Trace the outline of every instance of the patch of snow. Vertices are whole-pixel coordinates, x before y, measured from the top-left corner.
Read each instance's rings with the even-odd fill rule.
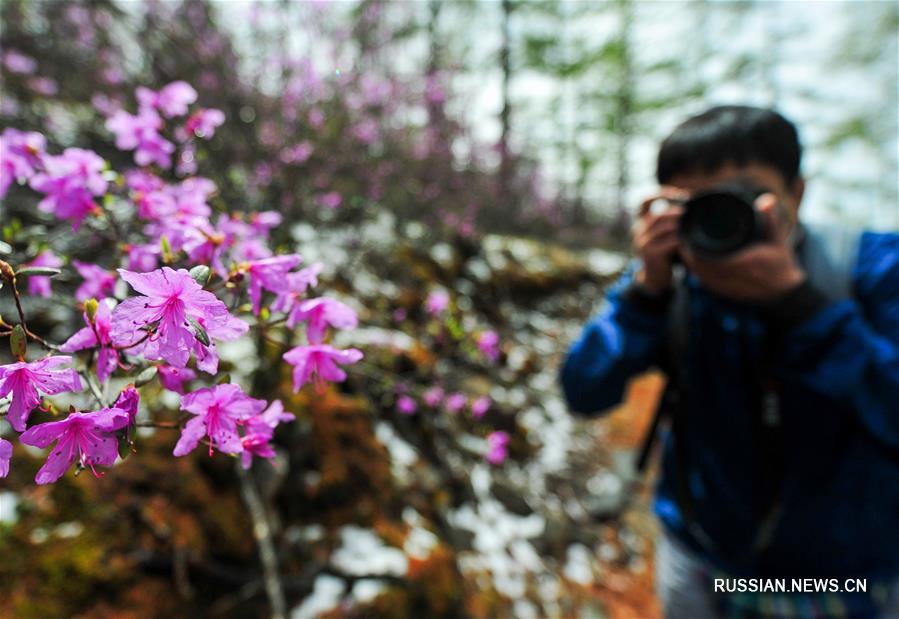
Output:
[[[340,529],[341,546],[331,555],[331,561],[335,567],[348,574],[354,575],[377,574],[401,576],[406,574],[408,567],[408,558],[401,550],[388,546],[374,533],[370,530],[348,524]]]
[[[329,575],[319,575],[315,580],[313,592],[305,598],[302,604],[292,610],[290,619],[314,619],[324,612],[331,610],[339,604],[345,589],[345,585],[342,579]]]

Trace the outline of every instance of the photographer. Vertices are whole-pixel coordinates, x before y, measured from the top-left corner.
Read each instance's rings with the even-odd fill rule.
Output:
[[[681,124],[659,147],[657,177],[661,190],[642,204],[632,237],[638,260],[610,292],[604,307],[569,350],[560,378],[571,409],[584,415],[599,412],[619,403],[628,380],[654,366],[669,376],[659,413],[663,421],[662,472],[653,506],[663,526],[657,545],[656,586],[667,618],[696,619],[720,617],[899,617],[899,234],[816,228],[799,223],[799,209],[805,185],[799,169],[801,150],[795,126],[774,111],[742,106],[716,107]],[[787,591],[729,591],[720,584],[738,581],[765,588],[766,578],[788,583]],[[792,579],[835,579],[827,591],[796,590]],[[867,591],[859,594],[843,584],[863,578]]]

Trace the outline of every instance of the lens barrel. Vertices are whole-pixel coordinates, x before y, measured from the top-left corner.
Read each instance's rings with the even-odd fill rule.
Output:
[[[695,255],[706,259],[719,259],[732,254],[765,237],[765,222],[763,216],[754,208],[754,201],[764,190],[741,184],[735,185],[722,185],[695,195],[684,203],[684,213],[680,220],[679,233],[684,242]]]

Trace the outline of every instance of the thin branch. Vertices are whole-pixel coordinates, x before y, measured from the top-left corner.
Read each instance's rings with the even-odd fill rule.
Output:
[[[279,573],[278,560],[272,535],[272,531],[266,513],[264,505],[253,480],[248,471],[243,468],[238,459],[235,466],[240,484],[242,497],[247,507],[253,526],[253,532],[257,542],[259,555],[263,570],[265,589],[271,608],[271,619],[286,619],[286,604],[283,584]]]

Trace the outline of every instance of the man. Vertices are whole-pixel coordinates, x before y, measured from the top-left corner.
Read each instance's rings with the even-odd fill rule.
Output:
[[[805,182],[800,173],[801,149],[795,126],[774,111],[740,106],[716,107],[681,124],[660,146],[657,169],[660,192],[644,201],[632,234],[636,263],[609,294],[604,308],[572,346],[560,375],[571,408],[582,415],[600,412],[619,402],[628,380],[654,366],[668,372],[672,428],[664,437],[661,475],[654,506],[663,528],[657,548],[657,589],[667,617],[689,619],[721,617],[899,617],[899,233],[838,234],[852,249],[844,267],[847,294],[839,295],[839,272],[821,274],[807,249],[823,239],[798,221]],[[764,221],[764,238],[721,259],[697,256],[679,231],[684,199],[731,182],[763,188],[754,205]],[[855,579],[865,579],[866,593],[854,593]],[[660,213],[655,206],[662,200],[671,205]]]

